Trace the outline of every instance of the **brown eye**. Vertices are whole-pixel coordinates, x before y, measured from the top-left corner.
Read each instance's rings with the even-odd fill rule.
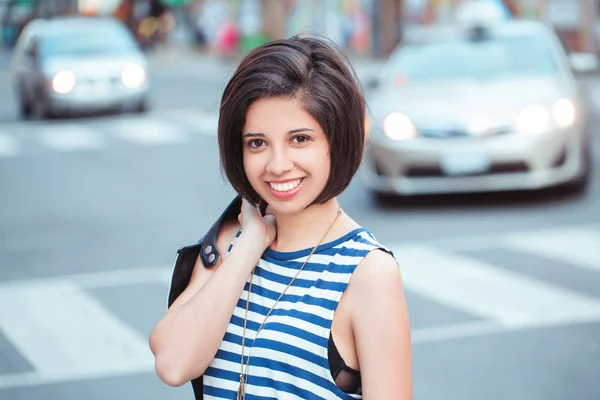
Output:
[[[248,142],[248,146],[252,148],[257,148],[261,147],[264,143],[261,139],[255,139]]]
[[[294,138],[293,140],[297,143],[303,143],[308,141],[311,139],[307,136],[300,135],[295,137]]]

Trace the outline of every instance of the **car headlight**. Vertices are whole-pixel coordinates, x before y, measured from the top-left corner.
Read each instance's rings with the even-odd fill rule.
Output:
[[[409,117],[402,113],[395,112],[388,115],[383,122],[383,131],[390,139],[399,141],[402,140],[406,140],[414,138],[418,135],[417,129]]]
[[[136,89],[140,87],[145,83],[146,79],[146,73],[143,67],[137,64],[130,64],[123,70],[122,75],[122,82],[125,87],[132,89]]]
[[[517,133],[528,134],[538,134],[550,131],[553,127],[553,122],[550,113],[546,107],[536,104],[525,106],[517,119],[516,126]]]
[[[67,94],[71,92],[75,88],[76,84],[76,77],[74,73],[70,71],[61,71],[56,73],[52,79],[51,84],[53,91],[60,94]]]
[[[554,104],[552,110],[552,114],[554,121],[559,128],[566,128],[574,124],[576,117],[576,109],[574,105],[571,101],[566,98],[559,98]]]

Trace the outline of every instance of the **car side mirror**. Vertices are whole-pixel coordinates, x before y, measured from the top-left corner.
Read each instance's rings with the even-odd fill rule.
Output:
[[[592,74],[600,71],[600,62],[595,54],[589,53],[574,52],[569,54],[569,59],[572,70],[577,74],[580,75]]]

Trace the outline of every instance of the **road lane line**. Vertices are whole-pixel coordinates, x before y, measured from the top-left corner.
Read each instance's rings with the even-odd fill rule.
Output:
[[[91,128],[83,125],[61,124],[59,125],[39,127],[39,140],[43,145],[56,151],[67,152],[73,152],[91,150],[99,150],[104,148],[104,144],[98,132]]]
[[[503,247],[520,251],[565,262],[571,265],[600,272],[600,230],[585,228],[572,228],[568,229],[558,229],[526,233],[517,233],[510,235],[504,239],[502,243]]]
[[[16,140],[13,136],[0,131],[0,157],[13,157],[17,155],[18,151],[18,145]]]
[[[53,284],[15,284],[0,289],[0,328],[7,339],[33,367],[36,374],[42,381],[67,380],[83,376],[91,378],[124,373],[132,373],[152,370],[154,361],[146,338],[112,314],[96,299],[73,284],[65,282]]]
[[[404,246],[391,247],[398,260],[404,279],[405,287],[429,299],[439,303],[508,327],[531,326],[550,323],[566,323],[600,320],[600,299],[569,291],[563,288],[544,283],[520,274],[514,273],[465,256],[461,256],[424,246]]]
[[[111,127],[115,129],[114,136],[120,139],[142,145],[159,145],[184,143],[189,141],[189,136],[181,129],[172,124],[159,119],[147,117],[117,119],[111,122]]]

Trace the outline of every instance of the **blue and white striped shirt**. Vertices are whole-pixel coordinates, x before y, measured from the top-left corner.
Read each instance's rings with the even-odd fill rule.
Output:
[[[311,252],[312,248],[294,252],[278,252],[269,248],[263,254],[257,265],[251,291],[245,342],[245,356],[251,355],[246,377],[245,400],[362,399],[362,395],[348,394],[337,387],[330,372],[328,357],[328,342],[334,313],[356,267],[369,252],[375,249],[385,249],[367,229],[359,228],[336,240],[319,246],[305,267],[272,312],[257,339],[256,332],[270,309]],[[237,304],[220,347],[204,376],[204,399],[236,399],[239,386],[241,346],[249,278]]]

